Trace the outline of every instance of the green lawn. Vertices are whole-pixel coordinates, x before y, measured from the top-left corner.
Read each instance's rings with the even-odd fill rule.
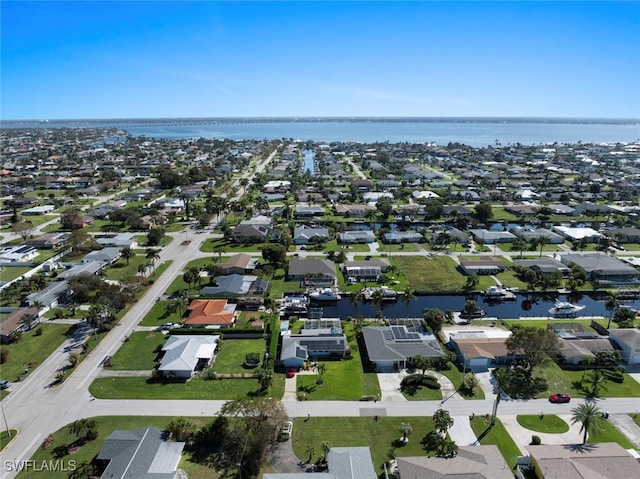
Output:
[[[155,360],[159,353],[160,348],[166,343],[167,336],[160,332],[135,332],[130,335],[128,340],[123,343],[111,360],[113,370],[146,370],[151,371],[156,364]]]
[[[260,252],[264,246],[270,243],[249,243],[247,244],[231,242],[227,242],[222,238],[215,239],[208,239],[204,241],[199,251],[210,253],[216,252],[220,248],[223,252],[228,253],[251,252]]]
[[[162,429],[171,421],[171,417],[141,416],[132,417],[112,416],[110,417],[100,417],[92,418],[97,421],[99,434],[98,438],[85,444],[74,455],[69,455],[66,450],[68,446],[76,440],[76,436],[69,433],[69,426],[65,427],[53,433],[54,441],[49,448],[45,449],[41,446],[31,459],[40,464],[45,461],[60,459],[69,466],[67,462],[73,460],[78,465],[90,461],[97,455],[105,440],[116,429],[134,429],[142,427],[158,427]],[[215,471],[200,464],[193,462],[190,453],[186,451],[183,455],[178,467],[184,469],[188,474],[190,479],[217,479],[219,476]],[[42,479],[43,475],[42,470],[23,471],[17,476],[21,479]],[[66,471],[47,471],[44,475],[49,479],[67,479],[70,471]],[[212,418],[196,417],[188,418],[200,428],[214,419]],[[59,452],[63,453],[62,457],[56,456]]]
[[[130,258],[128,262],[124,258],[120,258],[117,262],[104,270],[104,275],[107,280],[122,281],[131,279],[138,276],[138,266],[148,264],[151,260],[146,259],[144,255],[135,255],[134,257]]]
[[[443,400],[442,389],[432,389],[425,387],[419,387],[414,393],[410,393],[406,391],[403,391],[403,395],[407,400],[414,401]]]
[[[9,431],[6,430],[0,431],[0,451],[2,451],[16,435],[18,431],[14,429],[10,429]]]
[[[32,267],[20,266],[4,266],[0,268],[0,279],[4,282],[10,282],[23,275],[32,269]]]
[[[6,362],[1,365],[1,372],[2,378],[11,382],[16,381],[18,375],[22,374],[25,368],[32,370],[42,362],[72,334],[74,326],[44,323],[30,331],[23,334],[19,342],[7,345],[0,345],[0,348],[8,350],[8,358]],[[42,331],[42,335],[36,335],[36,331],[41,325]]]
[[[269,290],[269,295],[274,298],[281,298],[286,293],[293,293],[306,291],[304,287],[300,286],[300,281],[286,281],[285,271],[283,269],[279,269],[274,272],[274,276],[270,279]]]
[[[562,370],[557,364],[553,363],[543,368],[538,368],[535,375],[545,377],[548,383],[548,390],[540,395],[540,397],[559,392],[567,392],[573,396],[578,397],[587,397],[586,392],[579,386],[583,375],[583,370],[573,371]],[[625,373],[623,383],[619,384],[612,381],[606,381],[600,391],[600,397],[640,397],[640,385],[635,380]],[[587,370],[587,378],[589,373]]]
[[[508,433],[499,419],[497,418],[494,426],[490,428],[490,422],[487,424],[482,416],[476,416],[471,421],[471,426],[481,445],[496,445],[499,449],[508,465],[513,469],[515,468],[517,457],[522,454],[516,444]]]
[[[596,435],[591,435],[587,437],[587,443],[602,443],[613,442],[617,443],[622,447],[626,449],[635,449],[635,445],[622,433],[615,428],[611,423],[605,420],[603,423],[604,428],[602,432]]]
[[[316,381],[319,377],[315,374],[309,375],[298,375],[297,380],[298,393],[303,392],[308,400],[358,400],[363,396],[379,396],[381,393],[376,373],[364,373],[353,330],[353,325],[349,323],[343,323],[343,330],[347,337],[352,354],[351,358],[338,361],[318,361],[326,366],[326,370],[322,378],[323,384],[317,386]]]
[[[391,252],[416,252],[420,251],[420,246],[415,243],[401,243],[399,244],[380,244],[378,251],[386,253]]]
[[[139,324],[143,326],[160,326],[164,323],[170,322],[177,323],[181,320],[181,315],[179,311],[169,315],[166,314],[165,310],[170,301],[161,301],[154,303],[151,309]]]
[[[541,415],[518,415],[516,419],[521,426],[532,431],[536,432],[554,434],[566,433],[569,429],[569,426],[566,422],[556,415]]]
[[[224,339],[212,367],[217,373],[227,374],[238,373],[252,373],[258,369],[244,369],[243,364],[247,353],[258,353],[261,360],[263,358],[266,346],[265,339]]]
[[[433,429],[433,422],[431,418],[403,417],[392,417],[380,416],[377,421],[374,417],[316,417],[295,419],[291,439],[295,454],[302,460],[309,460],[309,447],[316,447],[312,459],[314,461],[322,456],[321,444],[326,441],[333,447],[362,446],[370,448],[373,463],[377,473],[382,473],[382,464],[394,457],[411,456],[425,456],[426,454],[420,443],[422,438]],[[413,427],[413,433],[409,436],[409,442],[404,444],[398,441],[403,436],[399,431],[400,423],[408,422]]]
[[[420,256],[414,257],[402,257],[398,256],[390,258],[415,291],[428,293],[435,292],[458,292],[463,290],[466,283],[466,279],[456,268],[456,264],[452,258],[441,256],[433,258],[428,258]]]
[[[178,382],[174,383],[154,382],[144,377],[105,377],[94,380],[89,389],[92,395],[98,398],[121,399],[204,399],[219,400],[236,399],[255,395],[259,388],[259,382],[254,379],[234,379],[212,380],[194,378],[184,383]]]

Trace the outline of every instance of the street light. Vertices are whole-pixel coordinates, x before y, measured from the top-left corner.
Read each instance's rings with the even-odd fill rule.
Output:
[[[5,424],[6,430],[7,428],[8,437],[10,437],[12,436],[11,431],[11,429],[9,428],[5,412],[3,407],[1,403],[0,404],[0,408],[2,412],[3,417]]]

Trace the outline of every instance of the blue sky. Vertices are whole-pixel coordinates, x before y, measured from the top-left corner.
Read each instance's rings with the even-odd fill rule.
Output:
[[[327,1],[249,2],[91,1],[69,2],[41,1],[1,1],[1,99],[1,119],[34,119],[253,116],[508,116],[640,118],[640,2],[533,2]]]

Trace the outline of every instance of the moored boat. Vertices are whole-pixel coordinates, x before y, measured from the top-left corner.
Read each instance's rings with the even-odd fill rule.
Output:
[[[571,318],[576,317],[578,312],[586,307],[582,305],[575,305],[571,303],[567,302],[556,301],[555,306],[549,309],[549,313],[555,318]]]

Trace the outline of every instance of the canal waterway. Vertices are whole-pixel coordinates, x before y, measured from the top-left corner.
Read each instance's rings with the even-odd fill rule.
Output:
[[[586,306],[578,313],[577,318],[584,317],[599,316],[608,317],[611,313],[605,308],[606,295],[595,296],[591,294],[518,294],[516,301],[494,302],[486,302],[482,295],[421,295],[407,305],[400,296],[397,301],[384,303],[382,309],[385,317],[393,318],[414,317],[422,317],[425,308],[437,308],[441,310],[462,311],[467,299],[475,299],[479,307],[485,311],[487,317],[493,317],[501,319],[514,319],[532,317],[550,317],[548,309],[554,306],[555,301],[567,301],[573,304]],[[335,302],[312,303],[312,307],[322,307],[324,318],[338,317],[342,319],[359,315],[366,317],[375,317],[377,312],[376,306],[369,302],[363,302],[356,305],[350,304],[349,297],[346,296]],[[640,300],[622,301],[623,306],[636,310],[640,309]]]
[[[303,173],[309,171],[312,175],[315,174],[315,152],[309,149],[305,149],[303,153]]]

